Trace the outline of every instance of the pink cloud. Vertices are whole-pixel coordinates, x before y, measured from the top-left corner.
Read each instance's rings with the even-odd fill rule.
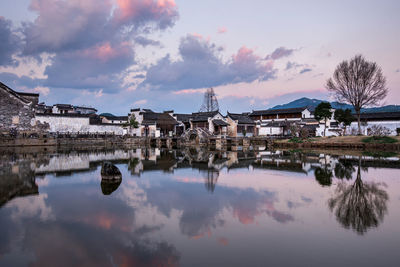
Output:
[[[247,46],[242,46],[239,50],[236,55],[233,55],[233,58],[234,62],[243,62],[252,61],[256,61],[260,59],[261,58],[255,55],[254,56],[254,52],[252,49],[245,47]]]
[[[174,0],[117,0],[117,8],[114,13],[114,20],[119,24],[134,22],[141,22],[150,21],[154,20],[159,22],[159,28],[165,28],[169,26],[172,26],[178,16],[177,6]]]
[[[129,42],[123,42],[119,44],[113,46],[110,42],[106,42],[101,44],[98,44],[90,48],[78,51],[76,51],[76,55],[84,58],[97,60],[103,63],[109,62],[109,61],[130,55],[132,52],[132,48]]]
[[[182,89],[184,90],[175,91],[172,93],[177,95],[184,94],[189,94],[204,93],[205,89]]]
[[[228,31],[226,27],[220,27],[217,32],[220,34],[223,34],[227,32]]]

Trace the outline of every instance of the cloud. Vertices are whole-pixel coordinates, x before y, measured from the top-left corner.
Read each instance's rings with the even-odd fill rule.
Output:
[[[107,42],[86,49],[59,53],[54,56],[51,65],[47,66],[44,73],[49,77],[44,84],[44,86],[61,88],[65,87],[79,89],[103,89],[108,92],[111,92],[119,89],[123,79],[119,74],[134,63],[134,52],[132,47],[129,43],[113,44]]]
[[[143,105],[147,103],[148,101],[146,99],[142,99],[142,100],[135,101],[133,104],[134,106]]]
[[[232,56],[230,60],[224,62],[221,57],[222,48],[200,37],[188,35],[180,40],[179,55],[181,59],[175,60],[171,59],[169,54],[162,58],[155,64],[149,67],[146,75],[146,79],[139,85],[139,88],[149,88],[163,90],[172,90],[195,89],[244,82],[248,83],[256,80],[263,81],[275,78],[276,71],[270,62],[265,63],[262,58],[254,54],[253,50],[244,46],[239,49],[237,53]]]
[[[219,34],[223,34],[227,32],[228,31],[226,27],[220,27],[217,32]]]
[[[24,23],[23,28],[23,32],[26,44],[24,50],[24,55],[35,55],[43,52],[50,53],[56,53],[62,51],[68,51],[90,47],[103,40],[105,37],[110,38],[112,29],[108,19],[111,11],[112,5],[110,0],[103,1],[89,0],[85,1],[73,0],[67,1],[55,0],[31,0],[30,9],[38,15],[34,22]]]
[[[295,62],[288,61],[286,65],[286,66],[285,70],[296,69],[300,67],[306,66],[303,64],[299,64]]]
[[[154,23],[156,28],[163,29],[173,26],[175,22],[179,16],[176,4],[174,0],[155,0],[157,1],[149,0],[117,0],[117,8],[114,12],[113,17],[113,21],[118,24],[124,24],[133,25],[137,28],[145,25],[150,22]]]
[[[39,93],[45,96],[47,96],[50,92],[50,88],[46,87],[39,86],[35,88],[34,89],[33,91],[37,93]]]
[[[299,73],[299,74],[303,74],[307,72],[311,72],[313,70],[310,68],[306,68],[302,69]]]
[[[398,69],[394,71],[397,73],[400,73],[400,69]]]
[[[272,54],[269,55],[265,58],[267,59],[278,60],[278,59],[292,55],[295,50],[293,49],[288,49],[284,47],[280,47],[276,49],[275,49]]]
[[[179,16],[175,0],[106,0],[102,1],[92,0],[81,1],[77,0],[31,0],[30,9],[38,15],[33,22],[24,22],[21,28],[21,34],[24,38],[25,45],[21,48],[23,56],[38,59],[45,53],[51,56],[44,73],[48,78],[40,84],[47,87],[69,88],[98,91],[103,89],[106,94],[118,91],[125,87],[124,78],[129,67],[135,64],[135,58],[134,44],[145,46],[151,45],[156,46],[161,46],[159,41],[148,39],[145,35],[158,30],[163,30],[174,25]]]
[[[19,49],[21,45],[21,40],[19,36],[12,31],[12,25],[11,21],[7,20],[3,17],[0,16],[0,66],[15,66],[19,63],[12,57]]]
[[[153,40],[142,36],[138,36],[134,38],[135,43],[136,43],[144,47],[151,45],[154,46],[161,46],[161,43],[159,41]]]

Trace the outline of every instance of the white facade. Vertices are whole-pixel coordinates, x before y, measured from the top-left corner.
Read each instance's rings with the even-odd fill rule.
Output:
[[[83,117],[61,116],[54,116],[42,114],[36,114],[35,119],[43,123],[48,123],[50,127],[49,132],[69,133],[75,133],[79,132],[83,133],[87,132],[92,133],[106,133],[118,135],[123,135],[127,134],[127,130],[120,126],[114,125],[91,125],[89,122],[89,117]]]
[[[368,135],[368,128],[370,128],[375,125],[375,126],[379,126],[387,128],[391,131],[390,134],[392,136],[396,136],[397,134],[397,129],[400,128],[400,121],[396,120],[392,120],[394,121],[377,121],[361,122],[361,126],[362,134],[367,135]],[[346,133],[349,134],[353,131],[358,131],[358,122],[354,121],[347,129]]]

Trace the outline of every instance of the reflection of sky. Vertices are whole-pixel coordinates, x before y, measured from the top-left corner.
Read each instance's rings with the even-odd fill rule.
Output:
[[[388,212],[382,224],[361,237],[350,231],[342,228],[328,208],[327,201],[333,194],[339,180],[334,179],[332,187],[321,187],[312,176],[298,175],[294,173],[255,169],[237,169],[229,172],[225,169],[220,171],[215,191],[211,194],[204,186],[205,179],[199,171],[190,169],[176,169],[173,174],[157,171],[145,172],[139,177],[130,175],[126,165],[118,164],[124,178],[120,187],[108,197],[101,193],[99,169],[84,173],[76,173],[69,177],[58,178],[48,174],[43,180],[38,179],[40,195],[13,199],[0,209],[0,265],[15,265],[17,260],[23,265],[30,263],[35,266],[85,265],[92,266],[129,265],[149,266],[167,262],[174,266],[179,262],[184,266],[257,265],[333,266],[340,264],[347,264],[369,266],[389,266],[398,255],[396,249],[400,236],[397,230],[400,219],[398,214],[400,181],[397,170],[371,168],[361,174],[365,182],[384,182],[389,195]],[[373,256],[386,254],[384,258]]]

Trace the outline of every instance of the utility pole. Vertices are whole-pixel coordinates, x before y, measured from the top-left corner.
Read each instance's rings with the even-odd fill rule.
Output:
[[[217,98],[213,88],[208,88],[204,95],[204,98],[202,106],[200,108],[199,112],[208,112],[217,111],[219,110],[219,106]]]

